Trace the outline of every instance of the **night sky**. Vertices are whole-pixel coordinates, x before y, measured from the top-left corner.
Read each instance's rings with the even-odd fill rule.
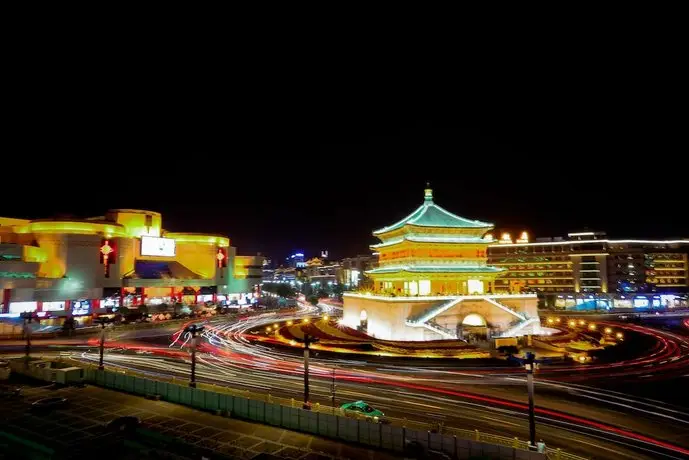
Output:
[[[526,110],[509,104],[488,106],[477,112],[458,109],[451,117],[427,116],[430,111],[379,111],[366,106],[317,113],[272,111],[260,105],[241,111],[219,109],[201,116],[189,111],[179,112],[172,106],[137,106],[108,113],[102,106],[63,115],[57,108],[39,114],[26,112],[12,123],[14,147],[4,150],[2,217],[98,216],[110,208],[148,209],[162,212],[164,228],[175,231],[216,232],[228,235],[241,254],[261,252],[277,260],[294,250],[304,250],[309,257],[326,248],[336,259],[368,252],[372,230],[399,220],[422,203],[425,183],[430,180],[436,203],[461,216],[493,222],[497,229],[529,230],[536,236],[556,236],[583,229],[602,230],[614,237],[689,237],[687,218],[687,171],[674,161],[678,152],[686,156],[687,146],[679,120],[648,103],[609,100],[594,109],[573,97],[560,107],[544,105]]]

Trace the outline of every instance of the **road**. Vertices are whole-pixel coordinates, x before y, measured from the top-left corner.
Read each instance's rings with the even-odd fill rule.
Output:
[[[591,458],[683,458],[689,454],[689,409],[604,388],[609,382],[661,379],[687,371],[687,338],[679,334],[631,325],[614,325],[626,329],[625,334],[650,334],[657,343],[642,356],[609,365],[544,366],[538,371],[536,395],[538,434],[548,445]],[[459,366],[438,362],[426,362],[422,365],[415,361],[346,359],[318,354],[311,361],[311,401],[325,404],[330,402],[333,367],[335,371],[337,404],[362,399],[386,413],[388,417],[407,418],[409,422],[442,422],[446,425],[528,439],[525,383],[522,371],[518,368]],[[209,322],[201,349],[197,371],[198,380],[300,400],[303,388],[302,358],[293,351],[263,345],[252,340],[263,325],[275,322],[276,316],[266,315],[226,324],[222,319]],[[147,330],[112,335],[109,339],[110,348],[106,356],[106,366],[186,379],[189,374],[188,354],[184,345],[188,338],[181,331]],[[98,358],[97,349],[66,351],[78,360],[95,362]],[[313,315],[313,310],[276,319],[282,321]]]

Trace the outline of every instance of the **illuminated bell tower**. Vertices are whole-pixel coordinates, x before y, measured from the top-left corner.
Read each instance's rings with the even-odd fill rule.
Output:
[[[374,280],[374,290],[379,293],[409,296],[484,294],[491,291],[493,282],[504,269],[487,265],[487,248],[492,240],[487,234],[493,228],[493,224],[468,219],[455,215],[435,204],[433,200],[433,191],[428,184],[424,192],[424,202],[413,213],[396,223],[373,232],[374,236],[380,239],[381,243],[371,246],[372,250],[379,252],[379,267],[366,273]]]

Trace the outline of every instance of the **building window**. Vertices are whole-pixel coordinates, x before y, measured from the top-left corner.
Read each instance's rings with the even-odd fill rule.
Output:
[[[467,281],[468,294],[484,294],[484,285],[483,281],[479,280],[471,279]]]
[[[429,280],[420,280],[419,283],[419,295],[429,295],[431,292],[431,281]]]

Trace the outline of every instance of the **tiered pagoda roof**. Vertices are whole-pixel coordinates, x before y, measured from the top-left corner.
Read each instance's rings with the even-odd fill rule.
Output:
[[[487,231],[493,228],[492,224],[476,220],[467,219],[456,215],[435,204],[433,201],[432,189],[428,188],[425,190],[424,203],[408,216],[394,224],[374,231],[373,234],[377,236],[399,229],[407,225],[424,227],[457,228],[484,229]]]

